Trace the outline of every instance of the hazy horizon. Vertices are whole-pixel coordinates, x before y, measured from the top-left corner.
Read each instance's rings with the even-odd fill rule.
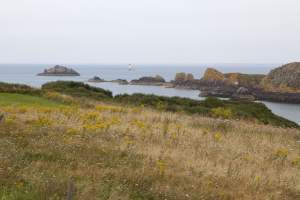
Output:
[[[241,64],[282,64],[300,60],[300,39],[298,35],[300,31],[300,2],[296,0],[243,0],[237,1],[205,0],[201,1],[191,0],[130,0],[126,1],[116,0],[92,0],[88,1],[78,0],[25,0],[21,2],[17,0],[11,0],[0,3],[0,64],[7,64],[51,64],[125,64],[129,63],[140,64],[167,64],[178,65],[183,64],[196,65],[206,63]]]

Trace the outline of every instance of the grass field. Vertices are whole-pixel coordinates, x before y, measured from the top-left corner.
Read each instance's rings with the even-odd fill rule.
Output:
[[[61,103],[60,103],[43,98],[37,96],[33,96],[21,94],[5,93],[0,93],[0,106],[36,106],[49,107],[53,107],[62,106]]]
[[[256,199],[267,200],[293,200],[300,199],[300,131],[295,129],[286,129],[240,121],[222,120],[191,115],[162,112],[142,107],[121,106],[98,102],[90,102],[90,107],[69,106],[42,98],[23,95],[7,94],[0,94],[0,112],[5,114],[5,118],[0,125],[0,200],[66,199],[68,186],[74,184],[74,190],[69,190],[73,195],[73,199],[134,200],[152,200],[156,199],[169,200],[199,199],[208,200],[252,200]]]

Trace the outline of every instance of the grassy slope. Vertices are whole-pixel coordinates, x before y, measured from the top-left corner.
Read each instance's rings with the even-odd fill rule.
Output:
[[[22,95],[15,95],[0,94],[0,110],[5,113],[5,121],[0,124],[0,199],[10,200],[17,199],[66,199],[66,194],[68,182],[73,182],[76,188],[75,199],[108,199],[113,200],[126,199],[205,199],[209,200],[246,199],[287,199],[294,200],[300,198],[300,131],[293,129],[285,129],[234,121],[226,121],[196,116],[155,111],[141,107],[128,107],[105,104],[95,105],[95,108],[61,107],[53,107],[53,102],[39,98]],[[35,106],[37,102],[43,103],[44,107]]]
[[[25,95],[21,94],[5,93],[0,93],[0,106],[22,106],[20,105],[27,106],[37,106],[50,107],[63,106],[58,103],[47,99],[36,96]]]

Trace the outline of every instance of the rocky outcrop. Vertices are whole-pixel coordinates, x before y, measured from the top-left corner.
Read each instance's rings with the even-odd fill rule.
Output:
[[[235,95],[234,93],[231,98],[235,100],[244,101],[253,101],[255,100],[255,96],[250,92],[250,90],[244,87],[239,87],[241,88],[238,88],[236,92],[235,91]]]
[[[120,84],[121,85],[126,85],[130,83],[126,80],[124,79],[115,79],[117,80],[112,80],[111,82]]]
[[[201,91],[201,96],[206,96],[227,97],[232,98],[238,100],[262,100],[278,102],[295,103],[300,103],[300,63],[291,63],[282,66],[271,71],[267,76],[263,75],[242,74],[238,73],[230,73],[224,74],[214,69],[210,68],[205,72],[204,76],[200,81],[198,87]]]
[[[261,83],[261,87],[266,91],[273,92],[278,92],[295,93],[300,92],[300,62],[293,62],[295,63],[290,63],[282,66],[273,70],[263,79]]]
[[[249,88],[256,88],[259,86],[260,82],[264,77],[264,75],[249,74],[233,73],[228,73],[224,74],[213,68],[208,68],[205,72],[203,77],[200,79],[198,88],[201,90],[200,96],[212,96],[219,97],[232,98],[236,100],[244,100],[251,101],[256,99],[251,93]]]
[[[220,82],[225,81],[225,75],[217,70],[213,68],[207,68],[202,79],[203,81],[216,82]]]
[[[193,81],[194,79],[194,78],[193,74],[189,73],[185,74],[187,73],[182,72],[180,73],[176,73],[175,78],[176,79],[173,81],[178,82],[180,83],[181,82]]]
[[[44,72],[38,74],[38,76],[80,76],[80,74],[73,69],[58,65],[54,66],[53,68],[45,69]]]
[[[291,103],[300,104],[300,93],[290,92],[279,92],[265,91],[261,89],[256,89],[252,91],[252,93],[255,97],[258,100],[262,100],[274,102]]]
[[[88,80],[88,82],[97,82],[95,83],[100,82],[105,82],[105,80],[100,78],[101,77],[95,76],[94,77]]]
[[[130,83],[130,84],[135,85],[153,85],[157,86],[164,85],[166,81],[165,80],[164,78],[158,75],[154,76],[156,77],[143,77],[139,79],[132,80]]]
[[[221,86],[225,84],[228,85],[232,85],[238,87],[256,88],[259,87],[260,83],[265,76],[266,75],[256,74],[251,74],[231,73],[226,73],[224,74],[212,68],[208,68],[205,72],[203,77],[201,80],[205,82],[209,82],[213,85],[219,85]]]

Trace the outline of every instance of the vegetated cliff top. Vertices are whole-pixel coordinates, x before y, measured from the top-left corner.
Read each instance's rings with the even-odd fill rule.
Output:
[[[267,90],[275,91],[288,92],[299,92],[300,90],[300,62],[294,62],[282,66],[272,70],[271,71],[263,80],[261,84],[264,89]]]

